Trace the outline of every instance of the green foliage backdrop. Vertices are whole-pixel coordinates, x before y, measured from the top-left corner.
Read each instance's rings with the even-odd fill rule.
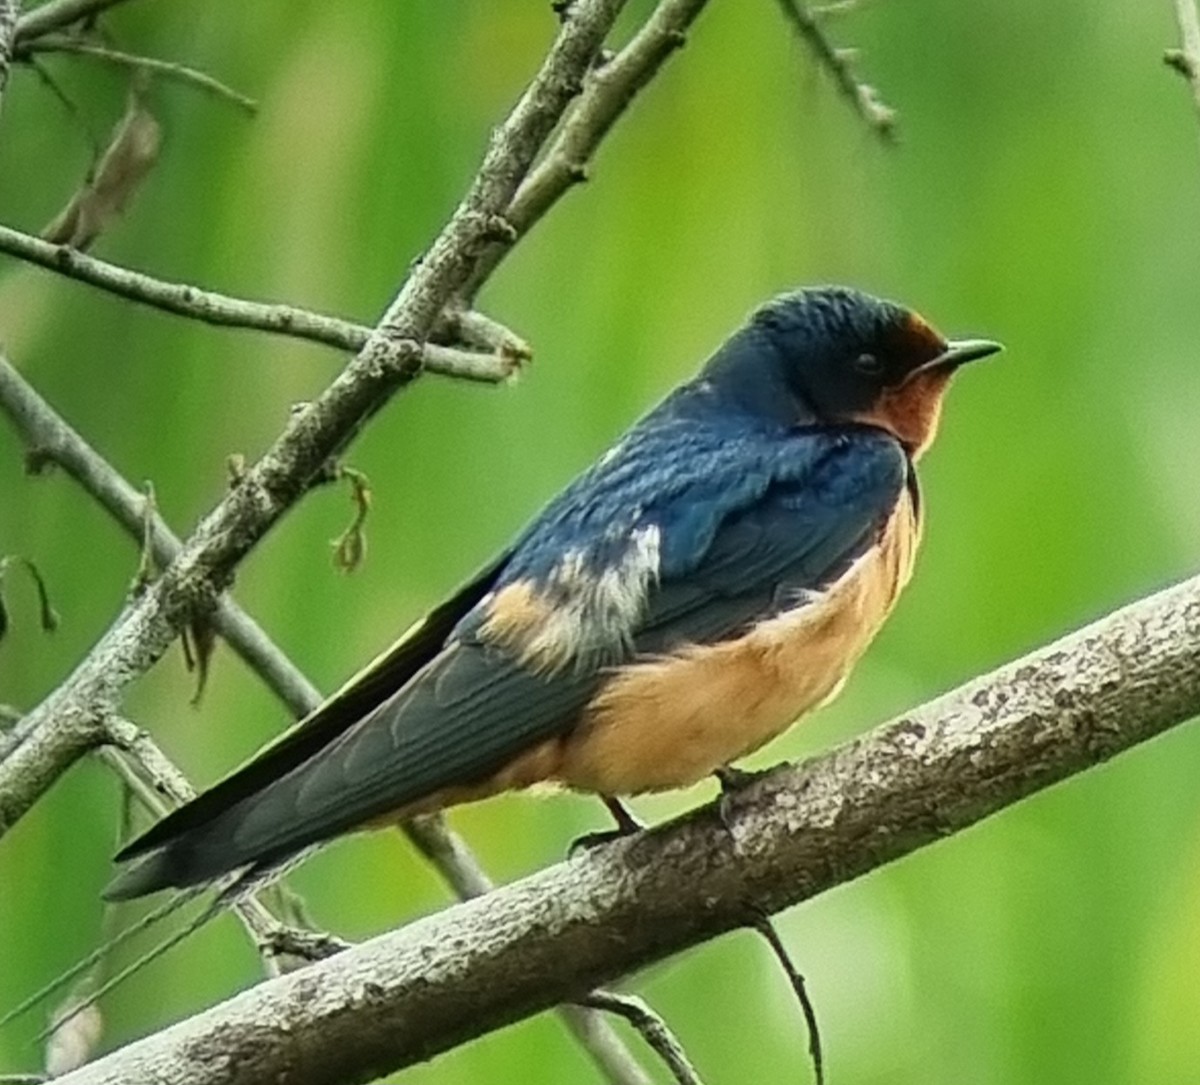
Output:
[[[393,402],[349,452],[376,488],[367,565],[351,578],[332,570],[329,543],[352,513],[343,489],[314,493],[243,566],[236,594],[316,681],[329,690],[493,552],[551,493],[705,356],[757,301],[795,283],[848,282],[910,302],[948,332],[994,335],[1009,351],[963,376],[924,472],[928,537],[911,591],[839,702],[761,754],[761,763],[818,749],[1196,568],[1200,394],[1200,150],[1185,87],[1158,59],[1177,37],[1168,1],[1047,4],[1028,0],[878,2],[833,26],[902,115],[900,147],[879,146],[812,65],[768,0],[713,0],[688,44],[601,150],[591,182],[569,196],[496,277],[482,304],[534,343],[537,361],[517,386],[491,390],[427,378]],[[835,1085],[1195,1082],[1200,1074],[1200,733],[1186,728],[950,840],[785,915],[780,922],[818,1003]],[[178,85],[157,85],[152,101],[167,130],[163,159],[128,216],[98,243],[101,256],[233,293],[284,299],[371,320],[458,198],[496,121],[539,61],[554,24],[543,0],[126,4],[108,21],[120,46],[194,63],[261,99],[257,121]],[[184,530],[221,494],[229,452],[259,453],[296,402],[314,394],[336,373],[339,356],[319,348],[189,324],[5,261],[0,268],[0,330],[7,350],[38,388],[131,479],[153,479],[164,515]],[[0,647],[0,701],[32,707],[88,648],[118,608],[137,563],[133,547],[64,477],[27,480],[12,432],[0,426],[0,552],[28,554],[42,565],[65,621],[53,639],[37,633],[33,599],[12,584],[13,631]],[[0,845],[0,1009],[94,946],[117,817],[117,786],[102,767],[81,765]],[[803,1070],[803,1035],[782,978],[754,937],[738,934],[658,967],[632,981],[668,1017],[711,1083],[794,1082]],[[215,779],[285,725],[285,711],[224,651],[198,710],[177,650],[137,687],[129,708],[201,784]],[[295,876],[321,923],[357,938],[446,904],[446,891],[395,833],[341,843]],[[87,143],[30,70],[17,71],[0,123],[0,220],[36,230],[56,212],[87,165]],[[255,980],[258,963],[235,921],[224,919],[105,1000],[106,1045],[146,1032]],[[500,879],[559,859],[570,839],[605,820],[593,801],[517,796],[454,812],[452,819]],[[399,1077],[413,1083],[594,1081],[595,1072],[549,1016],[482,1040]],[[85,60],[47,62],[102,134],[122,110],[123,77]],[[34,1066],[29,1020],[0,1034],[0,1071]],[[648,818],[663,818],[711,794],[705,789],[636,803]]]

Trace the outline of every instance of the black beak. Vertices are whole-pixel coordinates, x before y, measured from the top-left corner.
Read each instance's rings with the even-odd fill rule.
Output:
[[[940,368],[944,366],[955,368],[963,364],[995,354],[1003,349],[1002,344],[984,339],[964,339],[949,341],[945,350],[936,358],[922,368]]]

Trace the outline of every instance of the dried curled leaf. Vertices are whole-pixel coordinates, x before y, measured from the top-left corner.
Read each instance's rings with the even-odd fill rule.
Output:
[[[161,126],[145,105],[136,85],[130,93],[126,112],[117,125],[107,148],[83,185],[72,197],[65,208],[42,232],[43,239],[84,251],[121,214],[134,194],[144,181],[157,161],[161,146]]]
[[[157,510],[156,494],[152,482],[148,480],[143,485],[144,500],[141,515],[141,538],[139,562],[132,585],[132,593],[136,596],[141,595],[155,578],[157,565],[154,558],[153,547],[153,539],[154,521]]]
[[[8,569],[14,561],[26,570],[35,587],[39,606],[39,623],[44,632],[54,632],[60,624],[60,616],[51,603],[47,585],[38,566],[30,559],[18,555],[0,557],[0,640],[5,636],[10,624],[8,612],[3,590]]]
[[[41,628],[46,632],[54,632],[58,627],[61,620],[58,613],[51,604],[47,587],[44,579],[39,569],[32,560],[25,558],[20,558],[21,563],[28,571],[35,585],[39,602],[40,620]]]
[[[365,558],[367,545],[364,524],[371,507],[372,493],[368,479],[363,473],[355,469],[339,465],[338,476],[349,481],[351,488],[351,499],[355,507],[354,517],[345,531],[332,542],[334,566],[342,572],[350,573],[356,570]]]
[[[35,477],[47,474],[58,465],[52,453],[44,449],[32,447],[26,451],[24,459],[24,470],[27,475]]]
[[[210,664],[216,646],[217,638],[216,630],[208,618],[195,617],[183,628],[181,642],[188,671],[196,673],[196,687],[190,703],[193,707],[199,705],[205,691],[210,671]]]

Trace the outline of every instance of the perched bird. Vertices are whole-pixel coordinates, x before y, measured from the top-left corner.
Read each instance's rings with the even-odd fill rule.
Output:
[[[118,855],[120,861],[139,859],[108,886],[109,898],[135,897],[161,888],[198,884],[240,867],[264,868],[338,834],[545,781],[601,795],[624,824],[619,796],[687,786],[759,748],[801,714],[832,699],[886,617],[911,574],[921,531],[921,505],[914,465],[934,439],[946,386],[960,365],[1002,349],[990,340],[947,340],[910,309],[845,288],[818,288],[785,294],[761,306],[707,361],[696,378],[676,389],[544,508],[507,551],[294,729],[213,789],[164,819]]]

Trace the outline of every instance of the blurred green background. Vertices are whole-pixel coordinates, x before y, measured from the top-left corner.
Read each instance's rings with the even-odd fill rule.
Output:
[[[1001,360],[971,370],[954,391],[939,445],[923,464],[928,538],[912,588],[840,700],[756,759],[799,758],[1196,569],[1200,435],[1200,151],[1186,87],[1159,59],[1178,40],[1168,0],[1050,4],[1029,0],[878,2],[831,27],[839,41],[863,49],[863,71],[901,113],[901,146],[883,148],[851,113],[765,0],[713,0],[686,46],[603,147],[588,185],[569,195],[493,280],[483,306],[533,342],[537,361],[517,386],[493,389],[428,378],[392,402],[348,455],[375,484],[368,562],[350,578],[332,570],[329,544],[352,514],[344,489],[314,493],[243,565],[236,594],[317,683],[330,690],[499,547],[558,487],[697,363],[763,298],[797,283],[848,282],[907,301],[949,333],[994,335],[1009,346]],[[780,926],[807,976],[823,1024],[832,1084],[1200,1082],[1200,733],[1186,727],[950,840],[784,915]],[[99,242],[97,253],[167,277],[372,319],[463,192],[488,134],[540,60],[555,27],[545,1],[225,0],[211,4],[125,4],[107,22],[119,46],[200,65],[262,101],[256,121],[185,87],[157,85],[152,100],[167,132],[162,160],[128,215]],[[229,452],[260,453],[296,402],[319,392],[341,361],[325,349],[206,327],[135,307],[0,257],[0,339],[27,377],[131,480],[153,479],[166,518],[183,531],[221,495]],[[29,708],[61,679],[112,619],[138,560],[124,535],[66,478],[26,479],[18,441],[0,424],[0,550],[40,562],[65,620],[54,638],[38,633],[33,598],[14,575],[9,594],[14,627],[0,648],[0,701]],[[0,845],[0,1009],[9,1006],[97,943],[118,810],[118,788],[103,768],[82,764]],[[736,934],[647,971],[630,982],[668,1017],[712,1085],[803,1080],[804,1037],[783,979],[755,937]],[[212,782],[286,724],[286,712],[223,650],[199,710],[177,649],[133,693],[128,706],[199,783]],[[293,878],[322,925],[362,938],[447,903],[446,890],[396,833],[329,848]],[[88,165],[87,141],[32,72],[17,71],[0,122],[0,221],[37,230],[56,213]],[[259,966],[237,923],[226,917],[104,1000],[106,1047],[146,1032],[256,981]],[[606,823],[598,804],[581,798],[504,797],[451,815],[497,878],[511,879],[559,859],[573,836]],[[412,1084],[596,1081],[596,1073],[552,1017],[540,1017],[398,1075]],[[122,75],[83,59],[46,61],[101,135],[121,112]],[[36,1068],[32,1018],[0,1033],[0,1072]],[[705,789],[635,803],[651,820],[666,817],[712,794]]]

